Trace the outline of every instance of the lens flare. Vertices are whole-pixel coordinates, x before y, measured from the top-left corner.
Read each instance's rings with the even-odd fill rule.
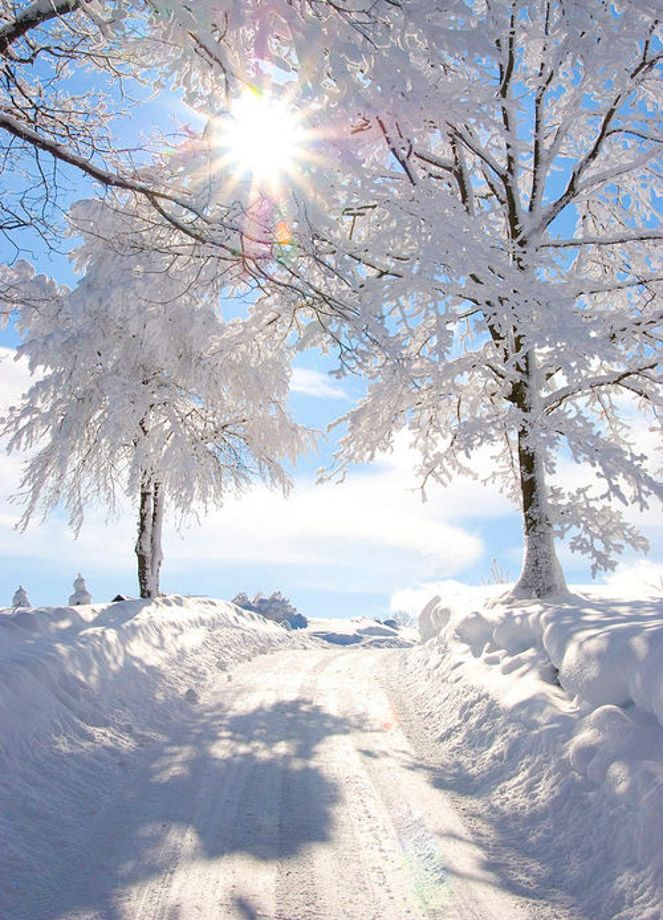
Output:
[[[282,101],[256,91],[247,90],[234,102],[227,117],[220,126],[218,142],[221,154],[230,171],[238,178],[244,176],[250,177],[257,186],[273,190],[278,187],[285,178],[293,175],[304,155],[305,145],[305,133],[302,125],[296,114]]]

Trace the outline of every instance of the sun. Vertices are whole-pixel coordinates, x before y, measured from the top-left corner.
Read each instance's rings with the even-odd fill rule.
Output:
[[[217,142],[225,165],[235,178],[250,177],[255,185],[262,189],[277,190],[286,178],[294,175],[305,156],[305,132],[299,117],[285,102],[254,90],[246,90],[232,105],[228,114],[219,125]]]

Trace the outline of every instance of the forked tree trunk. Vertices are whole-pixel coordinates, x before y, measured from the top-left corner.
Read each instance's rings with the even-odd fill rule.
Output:
[[[141,488],[139,513],[138,534],[135,550],[137,555],[139,588],[141,598],[151,598],[159,595],[159,576],[162,559],[161,536],[162,531],[164,496],[161,484],[150,480],[145,480]]]
[[[541,453],[528,443],[528,431],[521,429],[518,433],[518,453],[524,529],[525,551],[522,571],[512,593],[515,597],[531,597],[540,598],[566,590],[565,579],[555,551],[553,528],[548,514],[544,471]]]

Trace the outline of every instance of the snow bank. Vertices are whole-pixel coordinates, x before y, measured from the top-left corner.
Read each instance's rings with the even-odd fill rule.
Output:
[[[122,714],[138,703],[145,718],[145,706],[179,696],[204,680],[210,668],[227,669],[235,663],[282,646],[296,643],[281,627],[224,602],[208,599],[173,596],[150,600],[131,600],[113,604],[0,611],[0,735],[5,752],[16,750],[13,741],[18,733],[23,739],[49,730],[68,714],[89,720],[124,718]]]
[[[571,693],[587,703],[597,706],[608,704],[631,706],[655,716],[663,726],[663,603],[654,601],[636,601],[624,602],[605,600],[599,602],[577,598],[566,604],[557,605],[552,609],[535,612],[536,630],[551,661],[558,668],[560,682]]]
[[[527,864],[526,876],[566,891],[573,909],[597,920],[659,920],[663,888],[663,608],[659,599],[618,600],[597,588],[560,596],[552,602],[500,602],[502,587],[460,590],[443,599],[435,598],[421,612],[419,623],[423,645],[409,652],[403,667],[416,707],[425,712],[436,756],[454,778],[459,793],[481,799],[490,817],[483,830],[497,836],[512,853],[510,865]]]

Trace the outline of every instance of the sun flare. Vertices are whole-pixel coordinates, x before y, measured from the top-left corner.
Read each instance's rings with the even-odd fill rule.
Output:
[[[225,162],[236,177],[249,176],[259,186],[274,189],[288,176],[292,176],[305,155],[305,133],[299,117],[284,102],[255,91],[245,91],[233,104],[220,129],[218,142]]]

